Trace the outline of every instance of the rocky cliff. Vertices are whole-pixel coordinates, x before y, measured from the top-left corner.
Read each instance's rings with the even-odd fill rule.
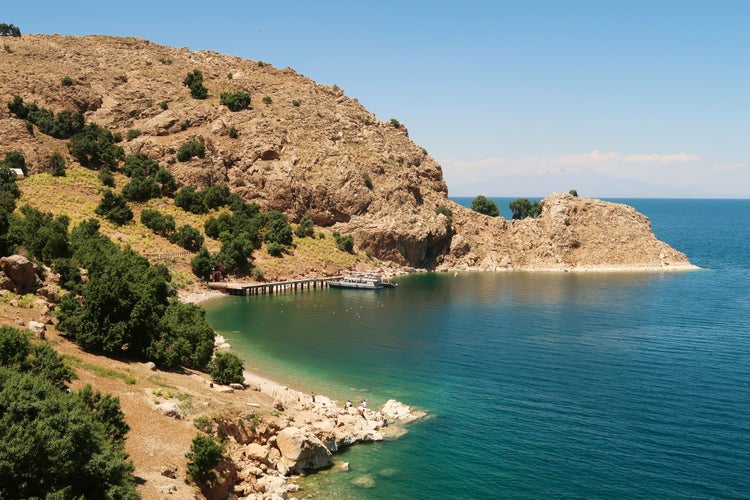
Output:
[[[162,163],[181,183],[200,187],[224,183],[247,200],[287,213],[294,222],[308,213],[317,224],[354,236],[357,249],[402,266],[421,268],[481,269],[680,268],[689,266],[687,258],[654,238],[647,219],[626,206],[554,194],[545,201],[542,215],[536,220],[510,221],[482,216],[450,202],[440,166],[425,150],[412,142],[404,125],[381,121],[338,87],[321,85],[289,69],[279,69],[264,63],[208,51],[192,52],[185,48],[171,48],[132,38],[27,35],[7,40],[0,61],[0,101],[7,102],[15,95],[55,111],[84,110],[86,119],[121,133],[126,154],[141,153]],[[33,172],[43,170],[48,156],[57,151],[71,161],[64,142],[30,130],[3,105],[0,111],[0,155],[15,150],[23,152]],[[201,137],[206,144],[206,157],[179,163],[175,156],[181,145]],[[248,91],[252,99],[249,108],[234,113],[220,103],[221,92]],[[193,99],[183,81],[187,72],[200,69],[209,95],[204,100]],[[437,212],[439,206],[449,207],[453,213],[452,221]],[[69,77],[73,85],[62,85],[63,77]]]

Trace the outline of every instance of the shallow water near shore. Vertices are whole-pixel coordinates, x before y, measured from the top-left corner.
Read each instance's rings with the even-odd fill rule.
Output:
[[[356,446],[335,458],[350,463],[349,473],[334,469],[302,478],[300,495],[321,498],[495,498],[645,497],[740,498],[750,491],[750,253],[750,200],[623,200],[650,217],[656,235],[682,251],[704,270],[672,273],[434,273],[400,277],[398,288],[378,291],[317,290],[274,296],[224,298],[206,303],[208,319],[246,361],[246,367],[298,389],[325,394],[340,401],[366,399],[372,409],[391,397],[426,410],[430,418],[410,425],[408,434],[394,442]]]

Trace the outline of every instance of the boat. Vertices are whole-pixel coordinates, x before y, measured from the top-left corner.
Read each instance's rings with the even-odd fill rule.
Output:
[[[328,281],[329,286],[333,288],[364,289],[376,290],[389,287],[396,287],[397,283],[390,281],[386,281],[381,274],[366,272],[349,272],[342,276]]]

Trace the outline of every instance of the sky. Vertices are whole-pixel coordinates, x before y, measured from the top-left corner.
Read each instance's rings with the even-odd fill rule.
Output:
[[[323,84],[336,84],[384,121],[396,118],[408,128],[410,137],[441,164],[451,196],[513,196],[536,197],[576,189],[581,196],[619,197],[750,198],[750,0],[639,0],[353,1],[267,0],[260,2],[130,0],[126,2],[30,0],[26,2],[7,2],[0,11],[0,21],[18,26],[23,33],[135,36],[165,45],[215,51],[263,61],[280,68],[288,67]]]

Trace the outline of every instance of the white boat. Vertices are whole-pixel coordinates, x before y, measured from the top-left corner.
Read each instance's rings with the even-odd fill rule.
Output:
[[[388,287],[396,287],[397,283],[390,281],[385,281],[382,275],[377,273],[355,272],[348,272],[342,277],[328,281],[329,286],[333,288],[364,289],[376,290]]]

